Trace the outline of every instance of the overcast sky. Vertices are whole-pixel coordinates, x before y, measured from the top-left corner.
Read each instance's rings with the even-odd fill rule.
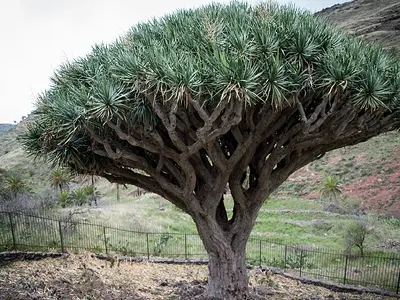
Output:
[[[0,123],[11,123],[15,121],[19,122],[22,116],[29,114],[33,109],[33,104],[37,95],[48,87],[50,77],[58,66],[67,59],[71,60],[90,51],[93,44],[101,42],[109,42],[114,40],[138,22],[173,11],[179,8],[190,8],[213,2],[209,0],[143,0],[139,1],[127,0],[0,0],[0,119]],[[340,0],[294,0],[296,5],[314,12],[344,1]],[[277,2],[286,3],[291,1],[279,0]],[[221,0],[216,2],[227,2],[230,0]],[[259,1],[249,1],[255,3]]]

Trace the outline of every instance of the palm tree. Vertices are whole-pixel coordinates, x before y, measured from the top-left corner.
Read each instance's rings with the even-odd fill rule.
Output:
[[[60,168],[56,168],[51,171],[50,178],[50,185],[56,189],[59,189],[60,192],[63,192],[64,190],[68,190],[70,180],[72,179],[72,174],[71,176],[70,172],[65,169]]]
[[[26,184],[21,177],[12,175],[10,176],[5,178],[5,181],[7,190],[9,190],[11,197],[15,199],[18,195],[29,191],[29,187]]]
[[[337,177],[333,176],[324,176],[324,181],[320,190],[321,196],[337,202],[337,198],[342,194],[342,191],[340,181]]]

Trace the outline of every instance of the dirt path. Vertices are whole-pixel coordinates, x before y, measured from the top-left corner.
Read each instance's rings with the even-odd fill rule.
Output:
[[[203,293],[207,276],[207,266],[189,265],[175,265],[130,262],[113,263],[92,258],[89,253],[81,255],[71,255],[67,258],[51,259],[45,259],[38,261],[21,261],[0,267],[0,299],[4,300],[41,299],[78,299],[93,300],[98,299],[113,300],[122,299],[143,300],[147,299],[154,300],[203,299],[199,296]],[[305,284],[281,276],[268,273],[263,273],[252,270],[249,275],[252,288],[256,290],[259,295],[258,299],[287,299],[320,300],[327,299],[331,300],[340,299],[395,299],[393,298],[374,295],[363,295],[340,293],[333,292],[325,288]]]

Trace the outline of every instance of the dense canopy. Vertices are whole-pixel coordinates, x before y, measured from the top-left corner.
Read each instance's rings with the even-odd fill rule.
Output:
[[[367,44],[342,33],[306,12],[300,14],[296,8],[281,7],[273,4],[261,4],[253,7],[246,4],[234,3],[226,6],[214,4],[195,10],[185,10],[135,26],[127,34],[111,45],[97,45],[89,55],[61,66],[52,79],[52,87],[39,97],[36,114],[40,117],[30,128],[30,135],[25,138],[29,151],[42,155],[61,163],[87,169],[89,164],[96,168],[96,160],[87,155],[92,144],[87,127],[97,128],[102,135],[108,130],[104,125],[108,122],[117,119],[124,120],[131,131],[144,127],[155,126],[161,120],[150,104],[155,101],[173,111],[178,106],[187,107],[189,103],[195,102],[211,111],[224,101],[243,100],[245,110],[259,103],[271,103],[272,109],[279,110],[287,104],[298,105],[303,119],[310,113],[300,106],[298,99],[312,97],[316,105],[324,101],[332,101],[336,95],[343,95],[347,101],[361,109],[373,111],[387,109],[398,111],[400,104],[400,69],[398,59],[377,46]]]

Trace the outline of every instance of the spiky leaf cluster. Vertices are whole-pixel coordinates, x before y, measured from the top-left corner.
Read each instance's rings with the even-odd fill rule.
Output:
[[[112,140],[116,133],[107,126],[107,122],[121,120],[128,126],[128,132],[141,132],[162,126],[152,104],[154,100],[171,112],[176,105],[186,108],[192,98],[211,113],[222,101],[243,101],[247,108],[263,103],[271,103],[271,108],[279,112],[284,104],[295,105],[296,99],[300,101],[311,93],[321,100],[345,94],[346,99],[361,110],[384,110],[398,111],[400,103],[400,66],[398,58],[377,46],[369,45],[342,33],[330,26],[323,20],[293,7],[281,6],[271,3],[255,5],[234,2],[228,5],[213,4],[196,9],[178,11],[165,17],[136,25],[126,35],[109,45],[98,45],[86,56],[61,66],[53,76],[51,87],[38,98],[36,111],[37,121],[29,126],[29,132],[24,138],[25,147],[33,154],[39,156],[46,155],[51,161],[76,168],[101,169],[103,163],[91,150],[93,139],[89,130],[97,132],[101,137]]]

